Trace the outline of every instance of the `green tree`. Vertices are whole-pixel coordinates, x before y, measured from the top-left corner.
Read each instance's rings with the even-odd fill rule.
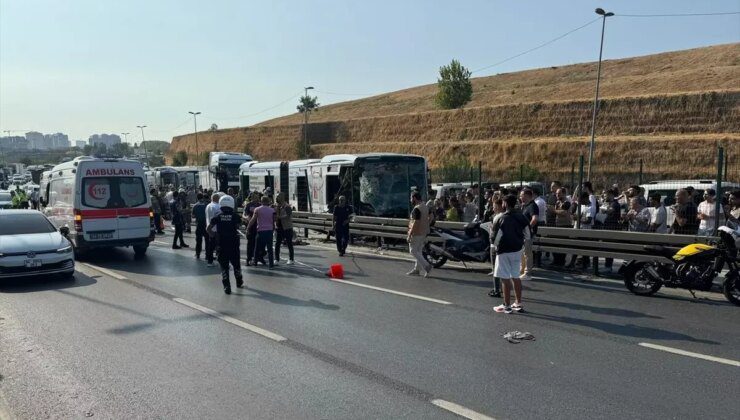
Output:
[[[473,91],[470,79],[471,73],[468,69],[461,65],[459,61],[453,59],[449,66],[441,66],[439,70],[440,76],[437,83],[438,87],[438,92],[435,99],[436,104],[443,109],[451,109],[460,108],[471,100]]]
[[[188,156],[186,152],[181,150],[182,151],[177,151],[173,156],[173,166],[183,166],[187,165],[188,160]]]
[[[128,143],[116,143],[111,146],[109,152],[115,156],[120,157],[129,156],[133,154],[133,151]]]
[[[30,157],[26,156],[25,156],[20,159],[20,163],[26,166],[32,165],[33,162],[32,161]]]
[[[320,104],[317,101],[317,97],[312,97],[309,95],[303,95],[299,100],[299,104],[297,107],[298,112],[302,113],[305,111],[309,112],[309,113],[318,109]]]

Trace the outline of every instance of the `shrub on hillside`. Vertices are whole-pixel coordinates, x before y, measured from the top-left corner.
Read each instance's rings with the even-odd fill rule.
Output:
[[[462,107],[472,99],[472,85],[470,79],[471,73],[468,69],[461,65],[459,61],[453,59],[450,65],[440,67],[440,77],[437,82],[438,86],[438,92],[435,99],[436,104],[443,109],[453,109]]]
[[[186,152],[182,150],[181,151],[177,151],[173,156],[173,166],[183,166],[187,165],[188,160],[188,156]]]

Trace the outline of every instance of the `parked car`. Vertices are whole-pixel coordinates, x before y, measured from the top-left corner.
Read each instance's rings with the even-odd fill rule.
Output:
[[[0,191],[0,209],[8,209],[12,208],[12,197],[9,191]]]
[[[75,267],[71,243],[65,238],[66,228],[61,228],[62,232],[57,231],[53,224],[42,213],[32,210],[5,210],[0,212],[0,279],[36,276],[57,275],[65,277],[73,277]]]

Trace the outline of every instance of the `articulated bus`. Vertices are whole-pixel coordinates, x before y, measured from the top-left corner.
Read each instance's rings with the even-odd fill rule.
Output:
[[[200,182],[204,188],[209,188],[217,191],[226,192],[229,186],[238,192],[240,185],[239,175],[241,166],[245,163],[253,161],[252,156],[243,153],[221,152],[209,152],[209,163],[208,167],[200,171]]]
[[[357,215],[384,217],[407,217],[410,211],[409,196],[412,190],[418,190],[425,200],[428,190],[427,167],[426,159],[420,156],[384,153],[353,155],[330,155],[318,160],[306,160],[287,162],[264,162],[241,165],[240,174],[240,181],[244,191],[262,191],[269,186],[275,193],[280,192],[287,196],[291,204],[299,210],[320,213],[332,211],[340,195],[344,195],[354,207]]]

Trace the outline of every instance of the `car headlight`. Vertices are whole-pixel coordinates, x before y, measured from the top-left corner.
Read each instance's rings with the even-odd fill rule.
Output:
[[[67,246],[62,248],[57,249],[56,252],[60,254],[63,254],[72,252],[72,246],[70,245]]]

